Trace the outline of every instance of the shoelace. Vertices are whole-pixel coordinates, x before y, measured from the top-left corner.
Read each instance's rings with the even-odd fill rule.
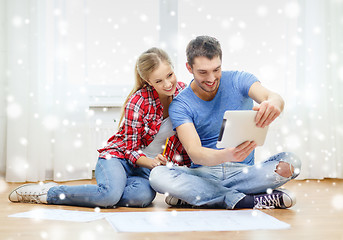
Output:
[[[281,208],[280,196],[277,194],[270,194],[272,195],[267,195],[261,196],[257,198],[256,197],[257,202],[254,207],[254,208],[259,209],[272,209],[276,207],[280,207]]]
[[[31,193],[27,193],[21,194],[17,192],[18,197],[20,197],[19,201],[25,203],[42,203],[40,199],[41,194]]]

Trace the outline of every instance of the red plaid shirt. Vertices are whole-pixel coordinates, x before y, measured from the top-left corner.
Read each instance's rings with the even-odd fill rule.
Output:
[[[147,85],[132,95],[125,106],[125,112],[124,121],[118,132],[108,140],[107,145],[103,148],[98,150],[100,158],[108,159],[114,157],[127,159],[134,165],[141,156],[145,156],[141,150],[150,144],[159,130],[163,119],[163,107],[159,99],[158,94],[154,88]],[[168,160],[180,165],[190,165],[190,160],[187,154],[183,148],[176,135],[169,138],[165,154]],[[185,84],[179,81],[174,96],[176,96],[181,90],[185,88]]]

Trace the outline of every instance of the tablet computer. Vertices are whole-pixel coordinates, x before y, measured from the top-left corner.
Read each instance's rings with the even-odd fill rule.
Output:
[[[229,148],[236,147],[242,143],[246,141],[255,141],[258,146],[263,146],[269,126],[262,128],[256,126],[255,119],[257,111],[249,110],[238,110],[236,111],[225,111],[219,137],[217,143],[217,148]]]

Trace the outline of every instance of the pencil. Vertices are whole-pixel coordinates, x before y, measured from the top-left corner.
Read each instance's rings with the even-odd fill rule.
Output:
[[[167,146],[169,139],[170,138],[167,138],[165,144],[164,149],[162,155],[165,156],[165,154]]]

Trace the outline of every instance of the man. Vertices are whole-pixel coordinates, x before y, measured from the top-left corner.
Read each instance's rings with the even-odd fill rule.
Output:
[[[256,125],[263,128],[275,120],[283,110],[284,102],[279,95],[265,88],[252,74],[236,71],[221,71],[222,51],[219,43],[215,38],[207,36],[200,36],[188,43],[186,68],[194,77],[190,85],[175,98],[169,108],[169,115],[180,140],[192,161],[192,166],[188,168],[175,166],[171,167],[163,166],[155,168],[150,175],[150,184],[156,191],[167,195],[166,202],[171,205],[177,205],[188,204],[198,206],[232,209],[239,208],[289,208],[295,204],[295,197],[286,190],[276,189],[300,174],[301,161],[293,154],[284,152],[273,156],[261,164],[254,166],[254,151],[257,143],[247,141],[234,148],[217,149],[216,145],[224,113],[227,110],[257,110]],[[253,108],[253,100],[260,105]]]

